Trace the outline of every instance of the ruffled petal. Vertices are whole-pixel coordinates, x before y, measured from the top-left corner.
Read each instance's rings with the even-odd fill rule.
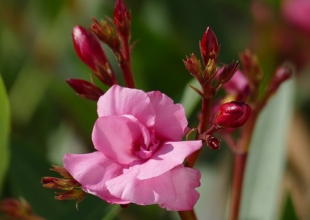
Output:
[[[138,140],[143,142],[143,138],[140,125],[137,121],[124,116],[107,116],[98,118],[96,122],[93,130],[92,137],[93,143],[96,149],[111,159],[115,162],[121,164],[128,164],[139,158],[133,154],[133,146]]]
[[[151,158],[144,163],[140,165],[140,171],[137,178],[141,180],[147,179],[158,176],[162,174],[183,163],[184,159],[189,155],[194,152],[198,150],[202,147],[202,141],[198,140],[196,141],[191,141],[171,142],[167,142],[162,144],[157,151],[153,154]]]
[[[186,118],[184,109],[182,105],[178,104],[174,104],[172,99],[164,94],[158,91],[150,92],[147,93],[150,98],[152,107],[155,111],[156,117],[154,126],[151,128],[156,131],[156,136],[164,140],[175,141],[180,141],[185,133],[187,129],[188,122]]]
[[[176,200],[176,194],[173,182],[169,172],[157,177],[145,180],[140,180],[136,178],[136,177],[139,172],[139,166],[137,165],[132,167],[126,172],[124,174],[117,177],[106,182],[107,187],[111,194],[124,200],[130,201],[139,205],[144,205],[159,204],[164,203],[168,201],[171,202]]]
[[[174,201],[168,200],[165,202],[161,204],[159,204],[160,207],[165,208],[168,210],[175,211],[181,211],[192,210],[194,206],[198,200],[199,199],[200,195],[195,189],[195,188],[200,186],[200,181],[201,175],[199,171],[198,170],[181,166],[178,166],[171,170],[170,173],[171,174],[176,193],[176,197],[177,197]]]
[[[118,116],[126,114],[128,115],[132,115],[136,118],[143,124],[147,126],[152,126],[155,121],[155,114],[151,104],[150,106],[150,100],[147,94],[141,90],[125,88],[117,85],[113,85],[104,95],[99,98],[97,106],[97,110],[99,117],[106,116],[111,116],[115,115]]]
[[[69,173],[81,184],[83,188],[86,192],[97,196],[110,203],[126,204],[130,201],[126,201],[112,195],[110,193],[107,189],[105,182],[110,179],[118,176],[123,173],[123,168],[106,157],[102,153],[98,152],[94,152],[87,154],[66,154],[64,157],[64,166]]]

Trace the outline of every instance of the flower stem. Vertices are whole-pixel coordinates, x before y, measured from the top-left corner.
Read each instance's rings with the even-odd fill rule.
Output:
[[[197,220],[197,218],[195,214],[194,210],[190,210],[188,211],[180,211],[178,212],[181,219],[184,220]]]
[[[230,207],[229,216],[228,220],[238,220],[240,205],[242,189],[244,173],[247,159],[248,153],[234,153],[234,161],[233,180],[231,192]]]
[[[212,102],[212,98],[203,98],[202,101],[202,110],[200,118],[200,120],[198,128],[198,132],[196,136],[196,140],[200,139],[200,134],[207,130],[208,127],[210,114]],[[202,149],[201,147],[201,149],[193,153],[187,157],[185,164],[186,167],[194,167],[195,164],[197,160]]]
[[[135,88],[135,85],[132,71],[131,67],[130,50],[129,42],[129,38],[121,38],[122,42],[123,49],[122,50],[122,56],[121,56],[119,64],[122,71],[125,82],[127,87],[130,88]]]

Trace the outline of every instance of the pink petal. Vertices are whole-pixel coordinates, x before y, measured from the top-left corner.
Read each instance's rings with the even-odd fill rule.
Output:
[[[184,109],[182,105],[173,103],[173,100],[164,94],[158,91],[157,91],[147,93],[150,98],[151,102],[156,114],[155,123],[152,129],[156,130],[156,136],[164,140],[175,141],[181,141],[182,137],[187,129],[188,122],[186,118]]]
[[[191,141],[171,142],[167,142],[162,144],[159,148],[152,156],[149,160],[144,163],[140,165],[140,171],[137,178],[141,180],[147,179],[158,176],[179,165],[182,164],[185,158],[192,153],[198,150],[202,147],[202,141],[198,140],[199,141]]]
[[[195,169],[185,167],[181,166],[179,166],[174,168],[174,169],[170,171],[174,185],[176,193],[177,198],[173,201],[167,200],[167,202],[158,205],[161,206],[159,207],[166,208],[167,210],[180,211],[191,210],[194,206],[198,200],[200,196],[198,192],[194,189],[200,186],[200,181],[201,175],[199,171]]]
[[[112,161],[99,152],[95,152],[87,154],[66,154],[64,157],[64,166],[69,173],[80,183],[85,191],[92,194],[97,196],[105,200],[110,203],[126,204],[130,202],[121,199],[110,194],[110,193],[107,189],[105,182],[110,179],[120,175],[123,173],[123,168]]]
[[[134,166],[136,167],[132,167],[125,173],[117,177],[106,182],[107,187],[111,194],[124,200],[130,201],[137,204],[142,205],[146,205],[163,203],[167,201],[171,202],[176,199],[176,194],[172,180],[169,172],[157,177],[145,180],[140,180],[136,178],[139,171],[139,165]]]
[[[155,119],[155,114],[151,104],[150,106],[150,100],[147,94],[141,90],[125,88],[121,87],[117,85],[113,85],[104,95],[99,98],[97,110],[99,117],[106,116],[112,116],[114,115],[119,116],[127,114],[128,115],[132,115],[136,118],[143,124],[147,126],[153,126]]]
[[[101,152],[115,162],[121,164],[128,164],[139,158],[133,154],[133,146],[137,141],[142,140],[143,142],[143,137],[141,131],[140,124],[136,121],[124,116],[106,116],[98,118],[96,122],[93,130],[92,137],[93,143],[96,149]]]

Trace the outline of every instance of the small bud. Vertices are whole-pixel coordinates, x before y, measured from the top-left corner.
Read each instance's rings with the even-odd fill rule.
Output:
[[[269,91],[272,93],[274,93],[279,87],[283,82],[290,78],[293,74],[293,69],[291,67],[287,66],[281,66],[277,68],[274,75],[270,85]]]
[[[197,78],[197,77],[199,78],[201,76],[202,72],[201,64],[199,59],[192,53],[190,56],[190,58],[186,56],[186,62],[184,59],[183,61],[186,68],[190,73],[192,75]]]
[[[93,22],[90,27],[90,28],[96,35],[100,40],[106,44],[115,52],[119,52],[120,48],[120,41],[117,34],[116,33],[115,28],[110,25],[107,21],[101,21],[101,25],[94,17],[92,18]]]
[[[206,142],[208,147],[213,150],[217,150],[220,149],[220,143],[221,141],[219,139],[212,135],[208,135],[206,138]]]
[[[43,187],[51,189],[65,190],[69,190],[75,187],[79,187],[81,186],[76,180],[72,178],[72,179],[59,178],[51,177],[43,177],[42,180]]]
[[[210,27],[207,27],[207,28],[204,34],[200,43],[200,49],[202,58],[205,66],[208,64],[210,58],[211,59],[212,59],[217,63],[219,51],[219,46],[216,37],[214,33]]]
[[[77,94],[83,98],[91,100],[98,101],[99,97],[103,95],[104,93],[105,92],[98,87],[96,85],[84,80],[80,79],[67,79],[66,81],[70,86]]]
[[[249,105],[246,102],[242,101],[231,101],[233,102],[228,102],[222,105],[221,106],[215,117],[213,122],[214,126],[221,128],[236,128],[240,127],[245,124],[248,119],[249,118],[251,113],[251,109]]]
[[[52,165],[53,168],[49,169],[52,171],[58,172],[62,177],[67,178],[73,178],[71,175],[64,167],[60,166]]]
[[[223,69],[219,74],[218,82],[223,85],[224,84],[228,82],[232,77],[238,69],[239,67],[238,61],[236,62],[232,62],[231,64],[227,65],[225,65]]]
[[[80,26],[76,26],[73,28],[72,37],[73,41],[75,50],[80,59],[85,63],[102,82],[107,85],[110,86],[114,84],[115,80],[112,68],[103,50],[97,37],[90,31]]]
[[[57,166],[52,166],[54,167],[50,170],[57,172],[63,176],[65,178],[47,177],[43,177],[41,181],[43,185],[43,187],[51,189],[63,190],[63,192],[55,192],[59,195],[54,197],[56,198],[54,199],[61,200],[70,200],[77,199],[76,206],[77,209],[78,203],[82,201],[85,197],[87,193],[83,191],[81,187],[82,187],[80,183],[72,177],[68,171],[63,167]]]
[[[10,219],[30,220],[44,220],[43,218],[39,216],[34,213],[31,207],[27,202],[27,201],[22,198],[20,200],[9,198],[5,198],[7,199],[2,200],[0,204],[0,211],[4,213]]]
[[[127,9],[125,4],[123,0],[117,0],[115,5],[114,14],[114,24],[117,30],[122,37],[126,39],[126,38],[130,38],[130,31],[131,15],[129,11]]]
[[[252,83],[256,84],[260,82],[262,80],[263,76],[263,74],[259,65],[258,58],[254,55],[248,50],[247,49],[244,53],[240,54],[240,58],[242,65],[244,73]]]

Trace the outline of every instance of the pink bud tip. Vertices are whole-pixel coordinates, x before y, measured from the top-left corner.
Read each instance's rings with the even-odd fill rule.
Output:
[[[118,32],[119,32],[122,37],[126,37],[126,38],[130,36],[130,29],[131,17],[130,13],[127,9],[125,4],[123,0],[117,0],[115,5],[114,14],[114,24]]]
[[[72,37],[73,41],[75,50],[80,59],[94,72],[98,71],[97,70],[97,64],[102,64],[100,65],[106,66],[107,60],[106,56],[103,50],[97,37],[90,31],[80,26],[76,26],[73,28]]]
[[[96,101],[98,100],[100,96],[104,94],[104,91],[102,90],[98,87],[96,85],[84,80],[80,79],[67,79],[66,81],[75,92],[80,96],[84,98]]]
[[[214,121],[214,125],[221,128],[236,128],[240,127],[246,123],[251,114],[251,109],[249,105],[246,102],[242,101],[231,101],[233,102],[229,102],[222,105],[216,115]]]
[[[204,65],[206,66],[208,63],[209,59],[212,59],[217,63],[219,51],[219,47],[216,36],[210,27],[207,27],[207,28],[204,34],[200,43],[200,49]]]

